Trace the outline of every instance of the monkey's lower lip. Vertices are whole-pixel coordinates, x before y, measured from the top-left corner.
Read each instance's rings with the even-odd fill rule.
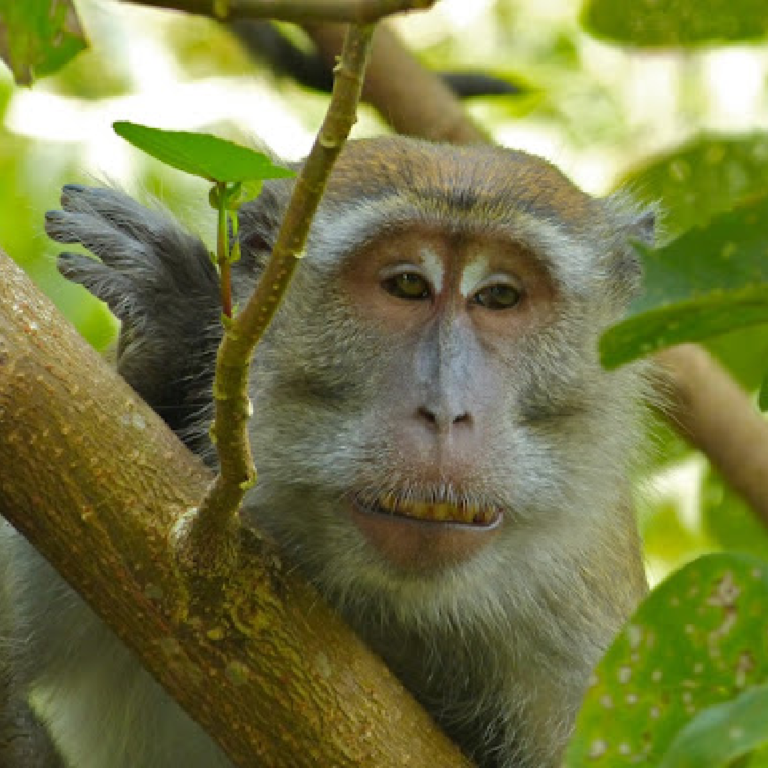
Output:
[[[469,560],[494,539],[501,526],[503,515],[499,508],[467,504],[463,505],[432,502],[406,502],[389,495],[385,498],[365,499],[357,498],[352,505],[352,519],[357,527],[380,554],[393,565],[407,571],[425,572],[438,570]]]

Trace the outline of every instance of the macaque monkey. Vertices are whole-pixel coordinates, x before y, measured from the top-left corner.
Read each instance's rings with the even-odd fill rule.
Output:
[[[599,333],[620,317],[642,281],[632,241],[652,238],[653,215],[633,208],[622,196],[598,200],[582,192],[552,165],[528,154],[489,146],[451,147],[399,137],[349,143],[341,155],[311,230],[306,257],[253,363],[251,435],[260,482],[247,496],[244,517],[276,540],[289,559],[384,660],[449,735],[483,768],[556,768],[594,665],[645,591],[645,579],[628,478],[639,440],[644,368],[635,364],[609,373],[598,364]],[[232,765],[211,739],[170,699],[133,656],[19,535],[6,526],[0,534],[0,632],[5,673],[45,726],[66,768],[221,768]],[[83,243],[99,260],[68,252],[60,255],[60,271],[105,301],[122,322],[116,365],[124,377],[196,451],[215,461],[207,441],[213,361],[220,334],[217,279],[205,246],[167,216],[141,206],[120,192],[72,185],[64,188],[61,210],[47,214],[47,232],[58,243]],[[235,292],[243,303],[268,257],[294,182],[268,182],[261,197],[241,211],[242,260],[235,267]]]

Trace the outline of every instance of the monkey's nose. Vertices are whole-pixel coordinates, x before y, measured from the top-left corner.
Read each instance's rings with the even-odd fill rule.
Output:
[[[459,425],[470,426],[472,421],[470,413],[464,409],[458,408],[454,408],[448,405],[442,406],[436,406],[422,405],[417,408],[417,419],[424,425],[428,426],[430,429],[441,432],[448,432]]]

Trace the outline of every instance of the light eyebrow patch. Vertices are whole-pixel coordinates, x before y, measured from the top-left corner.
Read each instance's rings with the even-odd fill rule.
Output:
[[[436,295],[442,291],[444,280],[444,265],[442,260],[438,254],[427,245],[419,249],[419,255],[423,269]]]
[[[489,269],[488,258],[481,256],[466,264],[462,270],[460,284],[460,292],[463,297],[467,298],[472,294],[474,290],[488,274]]]

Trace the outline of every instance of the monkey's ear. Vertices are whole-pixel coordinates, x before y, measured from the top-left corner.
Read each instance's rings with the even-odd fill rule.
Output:
[[[641,242],[646,245],[651,246],[655,243],[656,233],[657,213],[655,208],[650,208],[635,216],[629,228],[629,234],[630,238]]]
[[[652,207],[639,209],[622,192],[609,200],[617,217],[615,221],[614,244],[609,268],[616,295],[621,305],[625,305],[641,292],[642,284],[642,266],[640,254],[633,244],[638,243],[652,247],[656,238],[656,209]]]

